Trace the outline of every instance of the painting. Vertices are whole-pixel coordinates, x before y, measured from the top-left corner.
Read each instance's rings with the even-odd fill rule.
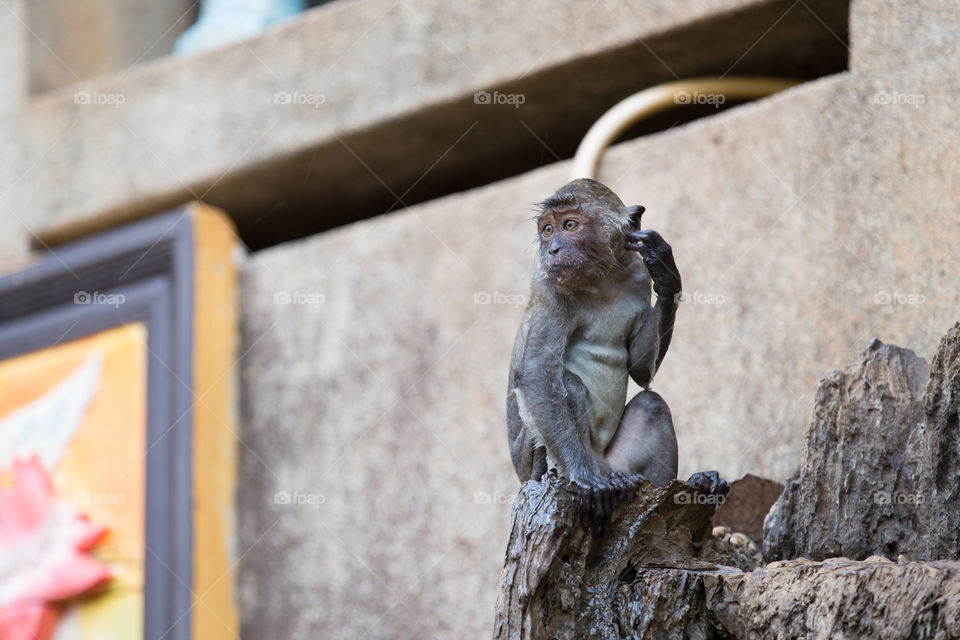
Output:
[[[107,638],[139,640],[235,637],[238,631],[232,584],[232,544],[235,441],[232,354],[236,346],[235,235],[226,216],[199,204],[62,246],[24,271],[0,277],[0,638],[5,640]]]
[[[0,638],[69,640],[99,637],[140,638],[143,633],[144,500],[146,435],[146,327],[141,323],[133,323],[60,345],[0,362],[0,586],[0,603],[7,606],[0,618]],[[104,464],[104,460],[118,460],[123,464]]]

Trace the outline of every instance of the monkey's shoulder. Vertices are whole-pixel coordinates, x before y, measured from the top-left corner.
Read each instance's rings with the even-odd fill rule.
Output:
[[[652,279],[648,269],[643,259],[639,254],[634,252],[631,258],[630,269],[631,267],[631,287],[638,290],[649,290],[652,284]]]

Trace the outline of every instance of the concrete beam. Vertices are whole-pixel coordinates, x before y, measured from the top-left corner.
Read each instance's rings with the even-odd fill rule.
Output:
[[[642,3],[610,0],[590,5],[574,0],[538,0],[530,3],[428,0],[333,2],[252,40],[189,58],[163,58],[122,74],[102,77],[37,97],[14,116],[0,119],[0,135],[13,151],[0,160],[3,200],[28,232],[40,234],[48,245],[200,197],[232,214],[244,239],[256,248],[511,175],[570,155],[589,124],[615,101],[646,86],[681,76],[717,73],[775,73],[812,77],[844,68],[847,3],[830,0],[708,0]],[[522,95],[522,107],[475,103],[478,90]]]

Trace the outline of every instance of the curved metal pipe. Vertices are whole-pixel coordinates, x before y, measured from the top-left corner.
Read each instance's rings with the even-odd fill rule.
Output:
[[[801,80],[769,77],[702,77],[670,82],[650,87],[619,102],[600,117],[590,128],[578,147],[573,162],[571,178],[595,177],[602,154],[625,130],[642,119],[678,106],[695,103],[697,95],[723,95],[725,99],[752,99],[767,96],[799,83]]]

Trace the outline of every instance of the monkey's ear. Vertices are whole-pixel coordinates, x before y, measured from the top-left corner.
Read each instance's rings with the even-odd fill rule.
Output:
[[[638,205],[634,205],[628,208],[629,215],[632,227],[636,230],[640,230],[640,224],[642,215],[645,211],[645,207]]]

